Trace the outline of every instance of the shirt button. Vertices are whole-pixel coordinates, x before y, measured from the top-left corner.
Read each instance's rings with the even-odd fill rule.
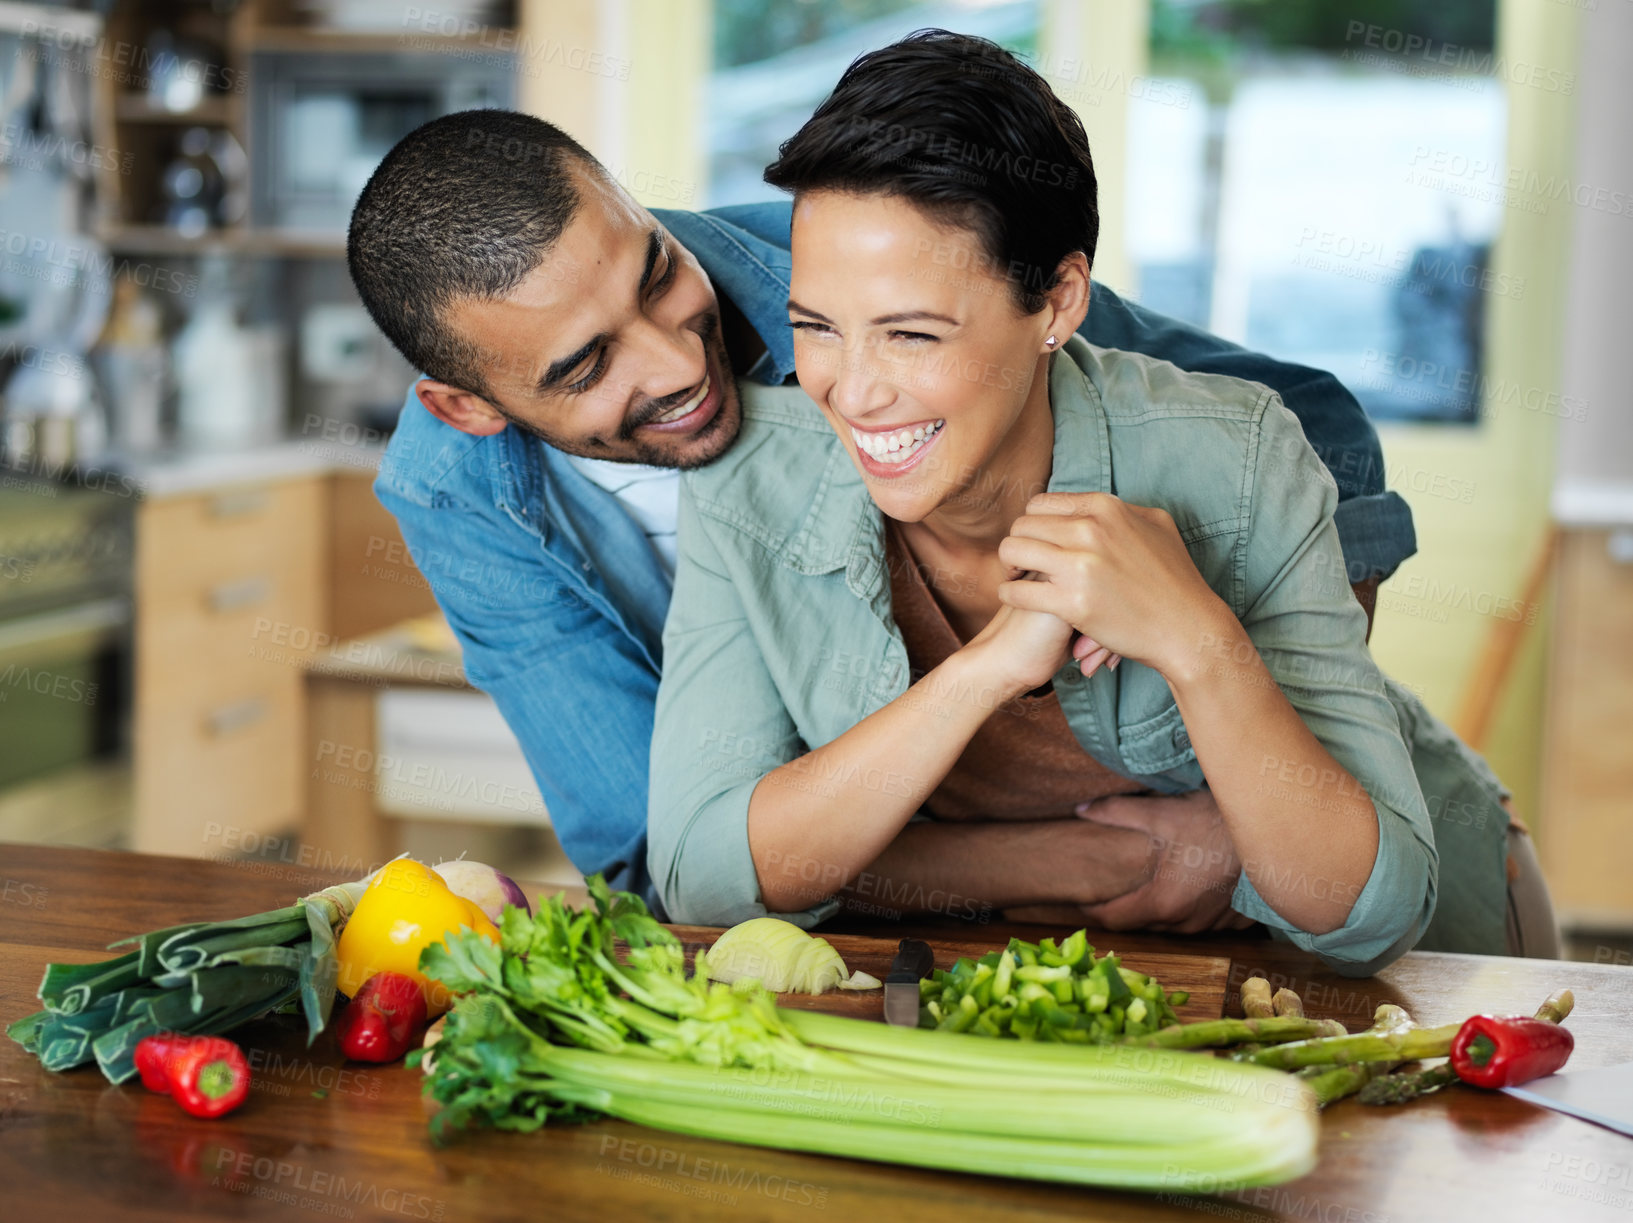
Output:
[[[1190,749],[1191,743],[1188,732],[1182,723],[1173,733],[1172,740],[1175,750],[1184,751]]]
[[[581,565],[582,570],[587,572],[591,570],[592,566],[592,562],[586,561]]]

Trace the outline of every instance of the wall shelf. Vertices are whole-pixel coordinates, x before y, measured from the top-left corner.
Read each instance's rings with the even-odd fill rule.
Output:
[[[130,255],[165,256],[222,253],[243,255],[300,258],[343,258],[345,253],[344,234],[261,229],[238,227],[208,231],[196,237],[189,237],[163,225],[123,224],[103,228],[98,236],[113,252]]]
[[[175,111],[154,105],[142,94],[120,93],[114,99],[114,116],[120,122],[189,125],[227,125],[233,121],[229,100],[224,96],[207,96],[195,107],[186,111]]]
[[[412,29],[372,31],[359,31],[293,27],[262,27],[249,30],[246,39],[247,50],[253,52],[366,53],[456,53],[463,55],[477,53],[510,54],[516,50],[519,31],[506,27],[485,28],[479,34],[470,37],[420,32]]]

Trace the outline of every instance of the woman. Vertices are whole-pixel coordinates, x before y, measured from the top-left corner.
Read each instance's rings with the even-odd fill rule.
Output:
[[[724,923],[772,910],[808,925],[833,912],[832,896],[900,853],[915,818],[1036,819],[1071,815],[1076,802],[1110,793],[1211,791],[1241,869],[1231,906],[1348,971],[1372,971],[1416,944],[1435,914],[1439,877],[1454,876],[1461,923],[1502,923],[1504,796],[1494,777],[1372,663],[1331,520],[1337,492],[1290,414],[1266,388],[1088,345],[1073,335],[1085,313],[1098,223],[1092,163],[1081,125],[1032,70],[985,41],[930,30],[857,60],[766,176],[795,195],[790,313],[800,385],[821,413],[777,390],[746,394],[744,433],[727,458],[685,477],[680,567],[667,628],[653,755],[649,831],[652,874],[677,920]],[[1480,837],[1461,841],[1455,872],[1436,853],[1451,802],[1481,815]],[[1111,898],[1139,879],[1095,878],[1089,900]]]

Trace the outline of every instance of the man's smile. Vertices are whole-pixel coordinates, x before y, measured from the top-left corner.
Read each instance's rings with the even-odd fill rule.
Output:
[[[706,421],[718,407],[720,396],[713,393],[713,379],[707,368],[702,383],[686,400],[652,420],[638,427],[665,432],[689,432]],[[709,409],[706,415],[700,412],[705,406]],[[689,419],[696,414],[697,419]]]

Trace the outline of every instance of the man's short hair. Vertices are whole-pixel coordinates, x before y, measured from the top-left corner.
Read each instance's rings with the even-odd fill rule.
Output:
[[[352,280],[375,323],[412,366],[435,379],[489,398],[485,360],[477,345],[455,334],[446,322],[448,308],[459,298],[494,300],[509,294],[538,265],[569,224],[580,202],[574,172],[578,167],[600,172],[599,162],[564,131],[541,119],[512,110],[486,109],[454,113],[428,122],[400,140],[374,171],[351,214],[346,256]]]

